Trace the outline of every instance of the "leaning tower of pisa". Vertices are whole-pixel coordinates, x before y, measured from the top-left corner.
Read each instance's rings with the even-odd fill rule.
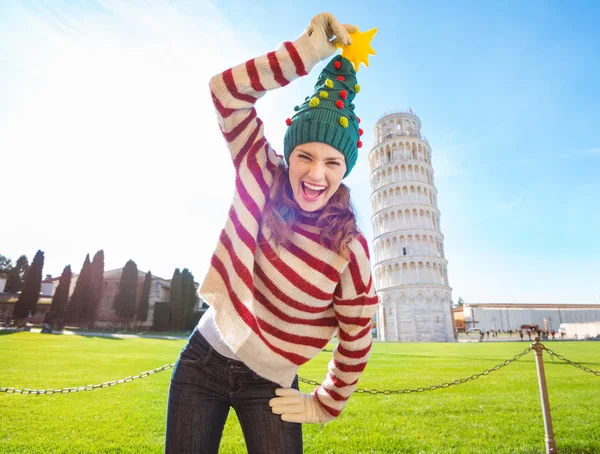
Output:
[[[375,125],[375,143],[369,154],[371,176],[374,241],[374,276],[380,302],[377,314],[378,339],[383,340],[437,342],[455,341],[455,335],[450,288],[447,273],[447,261],[444,255],[443,242],[431,156],[431,149],[425,137],[421,136],[421,120],[411,111],[397,111],[382,115]]]

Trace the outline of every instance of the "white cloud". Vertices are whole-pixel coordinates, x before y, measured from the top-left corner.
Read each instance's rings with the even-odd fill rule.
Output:
[[[451,138],[446,138],[438,145],[432,147],[432,158],[435,176],[440,178],[451,177],[466,177],[471,175],[470,171],[466,166],[468,155],[467,145],[463,143],[457,143]]]
[[[595,156],[600,155],[600,147],[597,147],[593,148],[589,148],[569,151],[559,154],[560,158],[570,158],[576,156]]]
[[[593,148],[587,149],[582,151],[582,154],[591,155],[600,155],[600,147],[596,147],[598,148]]]
[[[518,159],[514,159],[513,162],[514,164],[526,166],[527,165],[532,164],[538,162],[533,158],[516,158]]]
[[[501,212],[506,212],[511,211],[516,208],[522,203],[523,199],[523,195],[522,194],[512,198],[510,201],[497,203],[495,206],[496,211]]]

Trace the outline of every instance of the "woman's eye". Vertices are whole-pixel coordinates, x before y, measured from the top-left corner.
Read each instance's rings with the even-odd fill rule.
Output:
[[[306,160],[309,160],[308,156],[304,155],[300,155],[299,158]]]
[[[328,163],[331,164],[332,164],[336,166],[340,166],[340,163],[336,161],[332,161]]]

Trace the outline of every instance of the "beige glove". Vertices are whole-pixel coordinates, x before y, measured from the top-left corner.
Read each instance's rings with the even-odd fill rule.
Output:
[[[317,410],[318,403],[314,395],[310,394],[305,394],[293,388],[279,388],[275,390],[277,397],[268,401],[273,413],[280,415],[283,421],[297,423],[321,423]]]
[[[306,31],[310,38],[311,42],[316,50],[319,57],[322,60],[332,55],[336,50],[336,45],[338,42],[345,46],[352,43],[349,33],[356,32],[356,26],[344,24],[340,24],[338,20],[330,13],[320,13],[312,19],[309,26]]]

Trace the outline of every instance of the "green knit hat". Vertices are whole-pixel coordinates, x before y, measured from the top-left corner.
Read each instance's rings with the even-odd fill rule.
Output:
[[[284,141],[284,157],[289,166],[290,153],[299,145],[311,142],[322,142],[330,145],[342,153],[345,157],[347,169],[344,178],[349,175],[357,160],[358,150],[362,145],[360,137],[364,132],[359,127],[360,119],[355,115],[353,101],[356,94],[360,91],[360,87],[357,83],[356,72],[351,62],[346,58],[337,54],[325,67],[318,78],[313,95],[306,98],[303,104],[294,108],[296,112],[293,117],[286,120],[288,126]]]

